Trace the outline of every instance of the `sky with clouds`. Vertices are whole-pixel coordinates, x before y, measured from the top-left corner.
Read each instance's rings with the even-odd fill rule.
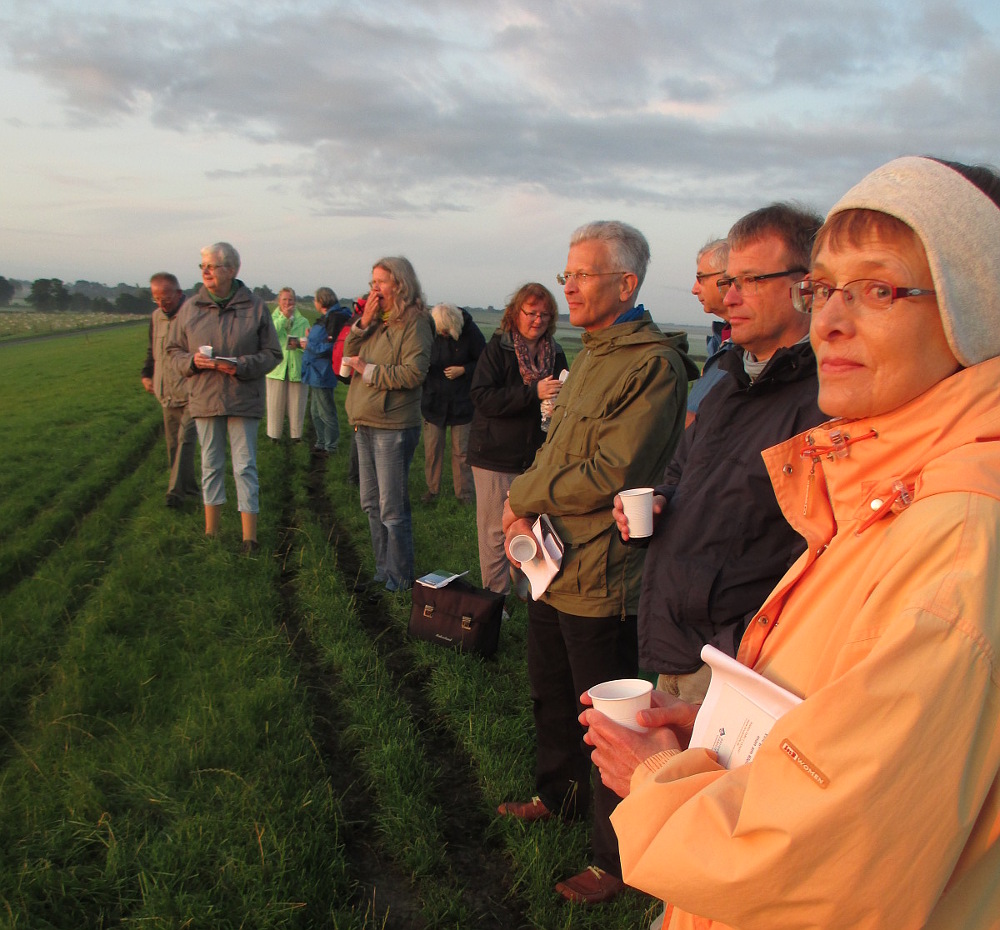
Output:
[[[524,281],[540,280],[556,292],[571,229],[592,219],[622,219],[644,230],[654,256],[641,297],[658,320],[701,323],[700,307],[689,293],[696,251],[745,212],[777,199],[793,199],[824,211],[864,173],[899,154],[924,153],[1000,165],[1000,12],[993,0],[838,0],[698,0],[363,0],[258,0],[254,3],[110,0],[5,0],[0,15],[0,276],[143,283],[158,269],[173,270],[186,288],[196,281],[200,246],[227,239],[241,251],[243,281],[308,292],[327,284],[346,297],[364,292],[372,263],[382,255],[408,255],[430,301],[497,307]]]

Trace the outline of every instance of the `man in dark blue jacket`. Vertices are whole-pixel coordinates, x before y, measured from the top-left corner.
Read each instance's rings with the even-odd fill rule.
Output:
[[[746,215],[730,230],[726,273],[716,283],[724,297],[735,345],[722,353],[718,363],[725,376],[704,398],[695,421],[687,428],[654,496],[655,523],[644,566],[638,621],[640,667],[659,672],[658,688],[692,702],[701,702],[711,676],[699,653],[707,642],[734,656],[748,619],[806,545],[784,520],[760,455],[761,451],[825,420],[817,405],[816,361],[808,341],[809,317],[794,310],[789,286],[806,275],[812,242],[822,218],[787,204],[775,204]],[[614,514],[623,537],[627,538],[627,523],[617,498]]]

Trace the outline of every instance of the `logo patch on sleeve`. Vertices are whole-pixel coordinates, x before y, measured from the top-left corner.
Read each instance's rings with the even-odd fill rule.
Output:
[[[825,789],[829,784],[829,779],[825,774],[812,764],[812,762],[799,751],[789,740],[784,739],[780,746],[781,751],[785,753],[796,765],[799,769],[816,783],[820,787]]]

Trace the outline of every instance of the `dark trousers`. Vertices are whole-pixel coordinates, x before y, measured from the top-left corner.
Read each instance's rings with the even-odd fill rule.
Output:
[[[594,785],[591,791],[590,747],[582,741],[584,731],[577,718],[583,708],[577,697],[601,681],[633,677],[638,674],[636,617],[584,617],[563,613],[540,601],[528,601],[528,667],[536,735],[536,793],[551,811],[561,811],[567,816],[582,815],[593,798],[592,863],[621,878],[621,869],[617,838],[608,818],[621,799],[601,782],[599,772],[593,771]]]

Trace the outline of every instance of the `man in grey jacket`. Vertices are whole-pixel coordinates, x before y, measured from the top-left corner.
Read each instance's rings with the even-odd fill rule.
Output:
[[[185,379],[166,363],[166,346],[168,331],[185,299],[176,276],[166,272],[159,272],[150,278],[152,300],[158,306],[151,314],[147,354],[141,375],[143,387],[157,398],[162,407],[170,474],[166,496],[166,507],[180,508],[188,497],[198,496],[200,489],[196,478],[194,465],[197,440],[195,425],[188,408],[188,387]]]

